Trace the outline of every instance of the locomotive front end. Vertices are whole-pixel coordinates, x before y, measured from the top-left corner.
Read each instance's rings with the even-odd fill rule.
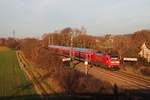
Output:
[[[111,55],[110,60],[109,66],[113,68],[117,68],[118,69],[120,65],[120,62],[118,57],[116,56],[112,56]]]

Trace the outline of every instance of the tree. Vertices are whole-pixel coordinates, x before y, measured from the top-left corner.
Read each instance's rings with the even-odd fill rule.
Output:
[[[114,48],[117,52],[118,51],[120,58],[121,59],[123,55],[124,54],[128,51],[131,46],[132,43],[130,38],[124,35],[117,35],[119,36],[115,36],[114,39]]]
[[[17,40],[13,38],[8,38],[6,41],[6,46],[10,48],[17,49],[21,48],[20,47],[20,40]]]
[[[27,39],[23,39],[21,43],[21,49],[25,55],[28,59],[33,59],[35,57],[36,53],[36,48],[37,50],[36,46],[39,45],[39,40],[38,40],[34,38],[25,38]]]

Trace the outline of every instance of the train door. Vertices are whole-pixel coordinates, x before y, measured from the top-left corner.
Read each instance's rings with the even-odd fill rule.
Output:
[[[92,54],[94,53],[90,52],[87,52],[86,55],[85,60],[89,61],[89,63],[92,59]]]

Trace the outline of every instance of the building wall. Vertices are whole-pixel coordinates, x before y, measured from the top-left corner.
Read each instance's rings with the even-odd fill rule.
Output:
[[[150,49],[148,48],[147,47],[145,43],[141,46],[141,51],[139,53],[140,57],[142,57],[146,59],[147,59],[148,62],[150,62]]]

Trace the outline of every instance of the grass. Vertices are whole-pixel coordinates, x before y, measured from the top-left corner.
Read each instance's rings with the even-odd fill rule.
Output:
[[[0,47],[0,97],[5,96],[12,96],[29,95],[34,94],[35,92],[32,88],[32,86],[29,81],[27,81],[22,71],[20,70],[16,56],[16,55],[15,51],[5,47]]]

